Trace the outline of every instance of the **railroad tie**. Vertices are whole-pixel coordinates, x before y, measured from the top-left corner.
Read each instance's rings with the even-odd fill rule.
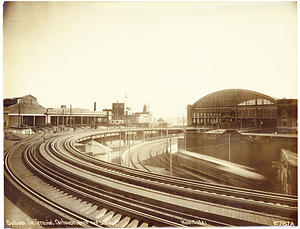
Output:
[[[56,199],[58,197],[63,195],[64,193],[64,191],[53,191],[52,193],[50,192],[45,195],[47,196],[54,199],[55,198]]]
[[[144,228],[148,227],[148,223],[144,222],[140,225],[140,228]]]
[[[114,211],[111,211],[109,212],[103,216],[98,219],[98,221],[105,223],[111,219],[115,213]]]
[[[114,228],[123,228],[127,226],[130,221],[130,217],[126,216],[126,217],[116,224],[117,225],[111,226]]]
[[[91,208],[92,204],[93,203],[85,203],[85,206],[84,204],[80,210],[80,212],[83,212]]]
[[[107,211],[108,210],[104,208],[99,211],[97,209],[94,213],[93,212],[91,216],[95,218],[96,219],[98,219],[105,215],[105,214]]]
[[[56,197],[56,200],[59,201],[64,199],[68,197],[69,193],[65,193],[61,194],[61,195]]]
[[[81,212],[87,215],[91,214],[92,213],[97,210],[98,206],[96,205],[95,205]]]
[[[136,219],[134,219],[131,223],[126,226],[126,228],[136,228],[138,225],[139,221]]]
[[[72,196],[73,195],[68,195],[68,196],[60,200],[60,203],[65,205],[69,205],[70,202],[76,200],[76,197]]]
[[[108,226],[112,226],[117,224],[120,220],[122,216],[121,214],[115,214],[117,215],[113,216],[114,217],[110,219],[107,223]]]

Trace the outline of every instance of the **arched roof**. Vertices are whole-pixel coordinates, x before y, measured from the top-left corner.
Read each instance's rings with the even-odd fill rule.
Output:
[[[231,106],[254,105],[265,105],[276,104],[277,100],[275,97],[273,97],[257,92],[249,90],[243,89],[224,89],[226,90],[222,90],[211,93],[203,97],[197,101],[192,105],[192,108],[199,107],[210,107]],[[228,102],[223,102],[225,100]]]

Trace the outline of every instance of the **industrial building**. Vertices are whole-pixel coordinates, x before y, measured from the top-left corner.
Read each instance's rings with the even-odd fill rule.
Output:
[[[10,127],[17,128],[30,127],[57,126],[92,126],[117,124],[130,123],[133,125],[145,124],[145,127],[149,125],[152,121],[152,112],[147,110],[146,103],[144,106],[142,112],[133,113],[129,107],[127,107],[126,103],[112,103],[112,109],[103,109],[103,111],[96,111],[96,103],[94,103],[94,110],[92,111],[88,109],[80,108],[72,108],[72,105],[68,106],[62,104],[60,108],[46,108],[40,105],[35,97],[31,95],[26,95],[21,97],[9,98],[3,100],[4,112],[4,128]]]
[[[68,107],[65,105],[61,105],[61,108],[46,108],[40,105],[35,97],[31,95],[26,95],[22,97],[11,98],[3,100],[4,112],[4,127],[38,127],[50,125],[55,126],[64,125],[68,126],[73,125],[104,125],[108,123],[108,118],[110,114],[104,111],[96,111],[96,104],[94,107],[94,112],[87,109],[77,108]]]
[[[149,126],[150,126],[153,121],[152,111],[148,111],[148,108],[146,104],[144,104],[142,112],[132,112],[131,108],[125,103],[121,103],[117,102],[118,103],[112,103],[112,108],[110,109],[106,109],[102,110],[105,111],[111,114],[112,114],[109,120],[110,125],[111,124],[117,124],[117,125],[126,123],[130,123],[133,125],[139,126],[144,125],[144,127]]]
[[[87,125],[91,126],[92,125],[106,125],[108,122],[108,113],[104,111],[96,111],[95,108],[93,112],[88,109],[80,108],[72,108],[72,106],[71,105],[68,109],[66,105],[62,105],[61,108],[48,108],[47,111],[48,123],[53,126],[58,125],[66,125],[70,126],[74,125],[78,125],[82,126]]]
[[[203,97],[197,101],[192,105],[187,105],[187,125],[197,128],[212,129],[238,129],[242,131],[261,132],[271,132],[295,134],[297,133],[297,99],[280,99],[250,90],[238,89],[228,89],[214,92]]]
[[[44,107],[38,104],[37,98],[31,95],[24,95],[26,96],[6,99],[3,100],[4,117],[4,127],[14,127],[31,126],[35,127],[36,126],[43,126],[47,125],[47,109]]]

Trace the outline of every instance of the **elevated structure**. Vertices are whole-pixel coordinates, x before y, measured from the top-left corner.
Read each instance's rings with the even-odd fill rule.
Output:
[[[227,129],[233,129],[248,130],[264,132],[297,133],[297,99],[279,99],[260,93],[254,91],[239,89],[228,89],[211,93],[201,98],[192,105],[187,105],[187,124],[194,127],[212,129],[222,128]]]

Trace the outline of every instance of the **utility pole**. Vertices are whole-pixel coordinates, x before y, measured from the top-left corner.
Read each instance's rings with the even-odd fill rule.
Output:
[[[230,161],[230,150],[231,152],[230,145],[230,132],[229,135],[229,163]]]
[[[142,143],[146,142],[145,141],[145,137],[144,126],[144,122],[142,122]]]
[[[160,138],[161,140],[162,138],[162,125],[163,127],[162,122],[160,122],[160,126],[161,130],[160,133],[161,131]]]
[[[172,154],[171,147],[172,141],[171,143],[172,139],[171,137],[170,140],[170,176],[172,176]]]
[[[130,160],[131,156],[130,147],[130,124],[129,126],[130,121],[129,119],[128,124],[128,144],[129,148],[128,155],[128,167],[130,167]]]
[[[71,116],[72,108],[72,104],[70,104],[70,123],[69,124],[71,128],[72,119]]]
[[[186,151],[186,125],[184,128],[184,148]]]
[[[120,134],[119,145],[119,161],[120,165],[122,165],[121,158],[122,154],[121,156],[121,132],[122,134],[121,129],[121,124],[120,127],[120,132],[119,136]]]
[[[197,112],[197,116],[196,120],[197,124],[197,129],[196,127],[197,130],[196,131],[198,134],[198,114]]]
[[[243,110],[241,110],[241,120],[240,118],[241,122],[241,130],[242,132],[242,128],[243,114]]]
[[[19,99],[18,110],[18,115],[19,113],[18,121],[18,127],[20,127],[20,116],[21,112],[20,107],[20,101]]]
[[[59,119],[58,110],[57,113],[57,128],[59,125]]]
[[[119,120],[119,113],[118,108],[119,110],[118,100],[117,102],[117,113],[116,120]]]
[[[91,151],[93,155],[93,135],[91,138]]]
[[[167,130],[166,135],[167,133],[167,152],[168,150],[168,123],[166,128],[167,128],[166,132]]]

